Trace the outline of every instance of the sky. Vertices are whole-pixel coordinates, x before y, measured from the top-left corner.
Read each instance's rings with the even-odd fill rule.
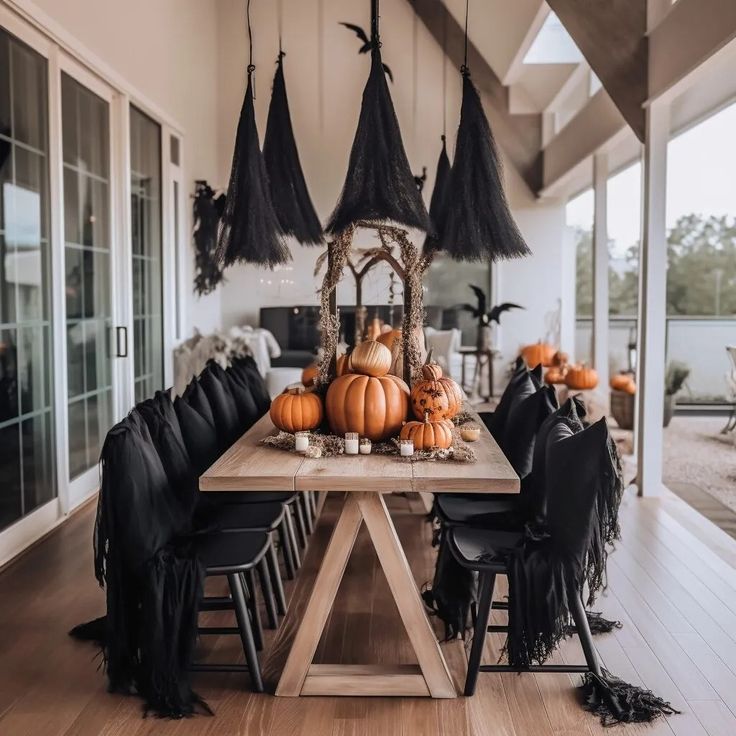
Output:
[[[680,216],[693,213],[705,215],[721,215],[736,216],[736,146],[733,141],[736,128],[736,103],[671,140],[668,146],[667,199],[667,227],[671,228]],[[622,257],[629,246],[639,240],[641,209],[641,166],[638,162],[608,179],[608,235],[614,242],[612,248],[614,257]],[[593,211],[593,190],[587,190],[567,204],[567,224],[584,228],[592,227]]]

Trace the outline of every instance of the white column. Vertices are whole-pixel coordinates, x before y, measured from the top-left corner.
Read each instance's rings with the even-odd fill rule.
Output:
[[[637,421],[636,444],[638,463],[637,482],[639,495],[658,495],[662,486],[662,455],[665,363],[667,241],[666,236],[666,170],[669,129],[669,105],[665,102],[654,102],[647,109],[643,172],[643,214],[642,245],[640,253],[637,390]]]
[[[609,265],[607,215],[608,157],[606,153],[595,153],[593,160],[594,220],[593,227],[593,316],[592,339],[592,361],[599,377],[599,385],[598,392],[608,406],[609,360]]]

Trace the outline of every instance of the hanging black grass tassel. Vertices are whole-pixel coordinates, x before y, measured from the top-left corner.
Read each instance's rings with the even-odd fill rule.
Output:
[[[340,198],[326,228],[331,234],[337,234],[358,221],[384,222],[388,221],[427,232],[431,230],[428,214],[416,185],[405,151],[397,119],[386,80],[386,75],[382,62],[377,27],[377,10],[374,0],[371,42],[371,70],[364,90],[359,120],[350,156],[347,174]]]
[[[442,144],[441,151],[438,159],[434,185],[430,201],[429,216],[435,236],[427,236],[423,249],[425,254],[443,248],[441,243],[446,211],[449,179],[451,168],[446,146],[446,135],[441,136]]]
[[[607,619],[599,612],[587,610],[585,612],[590,632],[593,636],[611,632],[615,629],[620,629],[624,626],[620,621]],[[577,627],[571,622],[567,628],[567,635],[571,636],[577,633]]]
[[[267,174],[259,143],[254,111],[252,84],[252,66],[249,66],[247,88],[238,124],[231,173],[218,243],[218,262],[226,267],[238,262],[271,267],[288,262],[292,256],[283,241],[281,227],[272,203]]]
[[[583,705],[585,709],[599,716],[602,726],[609,726],[620,723],[635,723],[650,722],[661,716],[680,713],[671,704],[648,690],[625,682],[602,668],[601,677],[591,673],[585,673],[580,689]]]
[[[301,165],[293,131],[286,91],[283,64],[284,53],[280,51],[275,73],[264,141],[263,154],[270,185],[271,200],[282,230],[284,234],[293,236],[301,243],[307,245],[317,245],[323,242],[322,227],[310,197]]]
[[[215,191],[203,180],[198,180],[196,184],[193,206],[193,237],[195,248],[195,266],[194,293],[201,296],[211,293],[224,280],[222,269],[217,259],[218,230],[220,219],[224,209],[225,201],[225,194],[216,195]]]
[[[447,202],[442,233],[442,247],[453,259],[469,261],[493,261],[530,255],[530,251],[519,231],[509,209],[503,187],[500,159],[477,91],[470,78],[469,72],[464,67],[461,114],[456,143],[454,159],[449,179]]]

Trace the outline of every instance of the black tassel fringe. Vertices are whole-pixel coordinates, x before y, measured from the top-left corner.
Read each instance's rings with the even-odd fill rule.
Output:
[[[201,296],[211,293],[224,279],[222,269],[217,259],[218,228],[225,202],[225,194],[217,195],[206,181],[197,181],[193,205],[193,217],[194,221],[193,236],[195,251],[195,266],[194,293]]]

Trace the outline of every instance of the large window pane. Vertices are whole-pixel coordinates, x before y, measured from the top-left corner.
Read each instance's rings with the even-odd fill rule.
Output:
[[[594,206],[592,189],[588,189],[568,202],[566,209],[566,224],[575,245],[576,253],[576,314],[577,326],[575,344],[575,359],[581,361],[590,361],[592,353],[592,336],[590,327],[592,316],[593,254],[592,241]]]
[[[52,373],[54,363],[50,335],[50,250],[48,240],[48,161],[47,64],[42,57],[10,35],[0,29],[0,530],[55,496],[56,490],[54,463]]]
[[[96,464],[99,455],[100,441],[112,423],[111,291],[109,172],[109,104],[63,73],[62,78],[62,122],[64,166],[65,268],[67,306],[66,325],[69,411],[68,417],[70,477],[74,478]]]
[[[133,294],[134,324],[133,329],[135,392],[136,401],[146,398],[163,386],[163,337],[161,193],[161,130],[159,125],[135,108],[131,108],[130,124],[131,136],[131,186]]]

